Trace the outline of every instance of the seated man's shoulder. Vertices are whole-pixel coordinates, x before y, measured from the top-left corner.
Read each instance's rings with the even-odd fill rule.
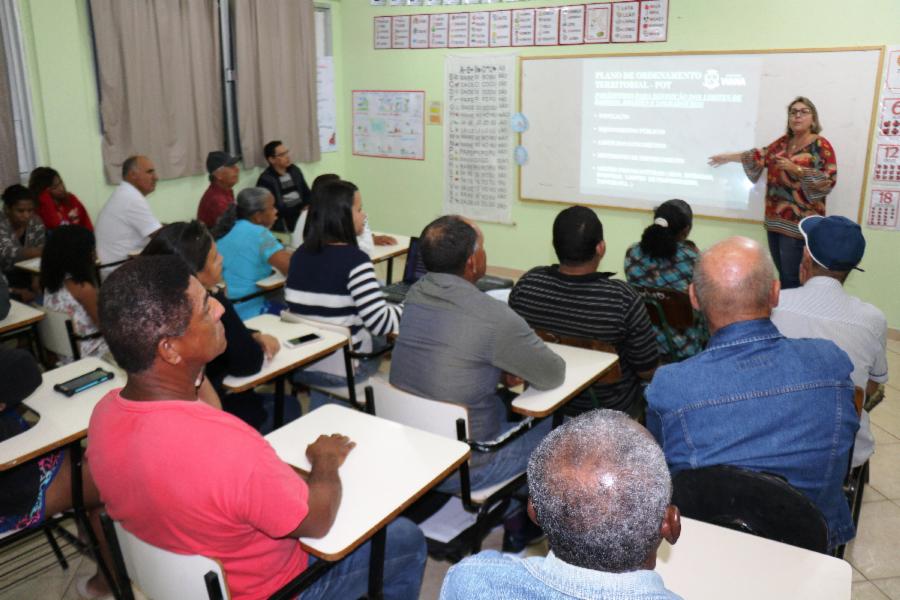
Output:
[[[852,364],[847,354],[831,340],[818,338],[799,338],[791,339],[785,338],[781,342],[786,348],[797,359],[791,364],[800,365],[811,371],[816,371],[842,379],[854,370]]]
[[[451,568],[445,578],[440,596],[442,600],[459,599],[493,599],[540,597],[534,595],[535,589],[527,583],[530,579],[524,560],[507,556],[494,550],[487,550],[466,558]],[[516,593],[518,589],[523,593]],[[531,594],[525,593],[531,590]]]

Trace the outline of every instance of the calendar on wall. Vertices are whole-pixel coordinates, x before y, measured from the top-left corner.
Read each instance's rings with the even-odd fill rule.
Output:
[[[871,228],[898,230],[898,204],[900,204],[900,47],[889,47],[887,51],[887,58],[883,75],[879,118],[875,133],[875,150],[872,170],[869,179],[870,196],[868,210],[866,216],[866,225]]]

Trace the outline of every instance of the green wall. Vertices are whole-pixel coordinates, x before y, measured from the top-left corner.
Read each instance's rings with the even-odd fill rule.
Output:
[[[345,0],[343,61],[346,98],[352,89],[420,89],[426,91],[426,103],[443,100],[443,60],[448,53],[518,52],[522,55],[555,55],[677,51],[831,47],[900,44],[900,4],[894,0],[873,0],[858,4],[832,0],[809,3],[774,0],[670,0],[668,43],[597,45],[568,48],[441,50],[372,50],[373,17],[381,15],[439,12],[572,4],[550,0],[486,6],[389,8],[369,6],[368,0]],[[360,186],[373,227],[412,235],[441,212],[443,191],[443,127],[426,125],[426,160],[422,162],[347,156],[347,176]],[[555,262],[551,245],[550,224],[562,205],[514,201],[512,211],[513,225],[483,224],[489,264],[520,268]],[[868,248],[864,263],[865,273],[854,273],[847,282],[849,291],[877,305],[885,312],[892,327],[900,329],[900,234],[866,229]],[[600,269],[621,272],[625,250],[649,223],[650,213],[599,208],[609,248]],[[692,237],[702,249],[729,235],[743,235],[765,241],[762,226],[696,218]],[[345,121],[349,121],[349,101],[344,101]]]
[[[308,180],[321,172],[338,172],[359,184],[374,228],[413,235],[441,212],[443,189],[442,126],[426,126],[426,161],[410,161],[355,157],[350,152],[350,91],[354,89],[425,89],[427,102],[443,99],[443,65],[447,50],[372,50],[372,17],[380,15],[539,6],[571,2],[548,0],[486,6],[381,8],[370,6],[368,0],[329,0],[332,16],[338,107],[339,153],[325,154],[320,162],[302,166]],[[900,44],[900,4],[894,0],[870,0],[859,5],[836,0],[821,0],[814,4],[776,0],[670,0],[669,42],[656,44],[625,44],[559,48],[453,50],[458,53],[517,52],[524,55],[792,48]],[[112,188],[103,179],[97,100],[85,0],[19,0],[28,60],[40,160],[59,169],[71,190],[80,196],[93,216],[97,214]],[[514,201],[512,214],[515,225],[484,224],[489,263],[522,269],[553,261],[549,226],[561,206]],[[849,290],[884,309],[892,328],[900,328],[900,235],[865,229],[869,245],[863,265],[867,273],[854,273],[848,282]],[[161,182],[149,202],[162,221],[190,218],[207,183],[205,175]],[[598,209],[606,231],[608,252],[602,268],[619,271],[626,246],[637,240],[650,215],[611,209]],[[762,226],[697,218],[692,238],[703,248],[726,236],[740,234],[763,240]],[[254,184],[258,170],[243,171],[239,187]]]

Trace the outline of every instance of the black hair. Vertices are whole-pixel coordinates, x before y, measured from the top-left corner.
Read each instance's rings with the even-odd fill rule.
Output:
[[[593,259],[596,255],[596,246],[603,241],[603,229],[602,224],[594,211],[583,206],[572,206],[560,212],[554,221],[553,228],[553,247],[561,265],[580,265]]]
[[[122,164],[122,179],[125,180],[130,172],[135,168],[139,157],[139,155],[132,155],[125,159],[125,160]]]
[[[317,176],[313,181],[311,188],[311,194],[315,195],[317,190],[321,188],[325,184],[332,181],[337,181],[341,180],[340,176],[336,174],[332,173],[325,173]]]
[[[194,220],[189,222],[176,222],[162,227],[140,254],[142,256],[171,255],[178,256],[195,275],[204,269],[213,242],[213,238],[206,226],[200,221]]]
[[[0,401],[6,404],[6,408],[0,415],[0,441],[4,441],[22,432],[22,426],[15,409],[19,404],[39,387],[42,381],[41,371],[34,357],[26,351],[0,346]],[[34,459],[3,472],[3,484],[0,488],[0,504],[6,514],[26,514],[34,506],[35,492],[40,486],[40,471],[38,459]]]
[[[263,150],[264,156],[266,159],[274,157],[276,153],[276,149],[279,145],[283,145],[281,140],[274,140],[265,144]]]
[[[55,178],[60,177],[59,173],[54,168],[43,166],[38,166],[30,174],[28,186],[32,193],[34,198],[38,198],[43,191],[51,187]]]
[[[13,208],[18,201],[29,200],[34,204],[34,197],[31,191],[21,184],[13,184],[5,189],[2,195],[3,202],[7,208]]]
[[[640,243],[640,247],[643,252],[653,258],[672,258],[677,251],[677,242],[679,238],[686,230],[692,226],[692,209],[688,203],[680,199],[672,199],[663,203],[654,210],[654,221],[661,219],[665,220],[666,225],[655,222],[644,230]]]
[[[304,232],[304,246],[313,253],[317,253],[323,250],[325,246],[331,243],[342,243],[357,246],[357,239],[352,212],[354,196],[358,188],[350,182],[340,180],[329,181],[319,186],[312,200]]]
[[[190,323],[192,308],[187,292],[190,282],[191,272],[182,260],[175,256],[141,256],[125,263],[110,274],[101,287],[99,304],[100,322],[103,335],[117,363],[129,374],[141,373],[153,366],[159,342],[164,338],[182,336]]]
[[[433,221],[423,229],[420,238],[420,247],[425,268],[430,272],[455,274],[460,276],[464,273],[467,260],[475,253],[478,236],[475,228],[458,215],[445,215]]]
[[[77,283],[89,283],[98,288],[94,251],[96,246],[94,234],[86,228],[76,225],[63,225],[49,233],[42,251],[40,279],[41,284],[48,292],[55,292],[63,287],[65,279],[68,277]]]

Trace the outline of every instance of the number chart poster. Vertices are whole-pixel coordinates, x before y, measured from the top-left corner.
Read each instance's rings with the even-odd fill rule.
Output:
[[[900,220],[898,216],[900,200],[900,47],[889,47],[887,50],[876,132],[874,161],[869,181],[870,199],[866,222],[868,227],[877,229],[900,230]]]
[[[424,160],[425,91],[371,90],[353,90],[352,95],[353,147],[353,155],[414,160]]]

